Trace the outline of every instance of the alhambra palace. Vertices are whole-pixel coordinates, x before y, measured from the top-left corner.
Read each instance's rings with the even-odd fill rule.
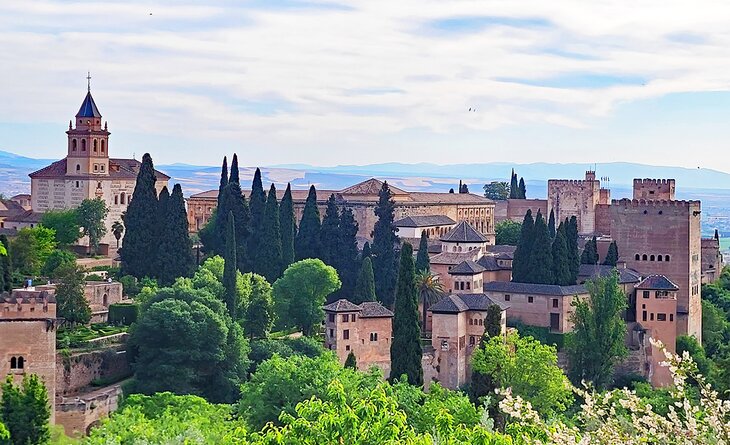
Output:
[[[459,388],[471,380],[471,356],[482,336],[487,308],[496,304],[501,310],[503,331],[508,329],[509,320],[563,334],[571,331],[571,301],[588,297],[585,281],[613,273],[613,266],[581,265],[577,285],[565,286],[512,282],[512,263],[515,246],[495,245],[495,224],[508,219],[521,222],[527,210],[547,216],[552,210],[558,222],[576,216],[581,244],[596,236],[600,258],[604,257],[610,243],[615,241],[620,255],[616,269],[628,302],[626,343],[631,352],[621,369],[645,376],[655,387],[672,384],[666,369],[658,365],[665,358],[648,340],[655,337],[673,351],[677,335],[689,334],[700,340],[702,319],[701,284],[715,280],[724,265],[717,238],[701,239],[701,202],[676,200],[674,179],[634,179],[632,199],[611,199],[610,190],[603,188],[594,171],[587,171],[583,179],[555,179],[548,182],[547,199],[511,199],[496,202],[475,194],[417,192],[391,187],[395,204],[395,225],[400,238],[416,247],[423,232],[427,234],[431,268],[446,292],[441,300],[421,310],[425,337],[430,339],[432,346],[424,350],[423,362],[425,381],[437,381],[449,388]],[[106,348],[114,352],[66,359],[56,348],[57,325],[55,287],[47,285],[17,289],[0,297],[0,379],[11,374],[17,381],[30,372],[43,378],[53,402],[55,422],[64,425],[67,432],[84,431],[115,409],[120,392],[118,385],[83,392],[92,379],[102,379],[124,367],[124,346]],[[38,224],[44,211],[75,207],[85,198],[102,198],[110,210],[105,223],[110,228],[130,203],[140,163],[133,159],[112,158],[109,129],[89,91],[66,133],[66,157],[30,174],[31,193],[0,202],[0,229],[11,235],[13,231]],[[324,306],[323,343],[344,361],[354,351],[359,369],[377,366],[389,375],[393,313],[376,301],[356,305],[343,298]],[[359,246],[370,239],[376,219],[374,211],[383,182],[373,178],[340,190],[317,190],[321,215],[331,194],[340,208],[351,208],[359,225]],[[110,304],[124,300],[119,282],[87,283],[86,295],[98,320],[104,320]],[[187,201],[189,230],[194,234],[205,225],[217,203],[217,190],[191,195]],[[301,218],[307,190],[292,190],[296,219]],[[101,247],[112,261],[116,255],[116,243],[109,229]],[[170,177],[157,171],[158,192],[169,183]]]

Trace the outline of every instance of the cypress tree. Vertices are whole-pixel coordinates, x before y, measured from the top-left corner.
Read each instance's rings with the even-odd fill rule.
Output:
[[[519,197],[519,192],[520,194],[517,176],[514,171],[514,169],[512,169],[510,185],[510,191],[509,198],[512,199],[518,199]]]
[[[219,188],[217,202],[217,206],[220,207],[223,190],[228,183],[228,173],[227,158],[225,155],[224,157],[221,170],[221,175],[219,184]]]
[[[231,164],[231,168],[229,182],[233,182],[241,184],[240,183],[240,175],[237,154],[234,153]]]
[[[566,237],[566,231],[565,226],[562,222],[558,228],[552,247],[553,272],[554,280],[554,284],[563,286],[575,284],[575,282],[571,281],[570,258]]]
[[[278,279],[283,271],[282,266],[282,252],[278,202],[277,202],[275,185],[272,183],[268,194],[261,228],[260,232],[261,236],[257,261],[253,264],[255,272],[264,276],[271,283]]]
[[[581,264],[585,264],[592,265],[598,264],[599,256],[597,250],[597,241],[595,236],[585,244],[580,260]]]
[[[321,247],[320,232],[321,228],[320,215],[317,205],[317,197],[314,185],[309,188],[309,193],[306,201],[299,227],[299,230],[295,239],[295,247],[296,261],[309,258],[320,258],[321,254]]]
[[[153,277],[160,280],[164,273],[163,270],[166,266],[164,263],[169,259],[165,256],[165,253],[160,250],[159,246],[164,243],[168,236],[168,227],[166,223],[168,208],[169,207],[170,195],[168,188],[165,185],[159,193],[156,211],[156,238],[158,242],[156,245],[156,254],[154,259],[155,263],[154,273]]]
[[[7,236],[3,234],[4,235],[0,235],[0,241],[5,247],[7,251],[7,254],[3,256],[0,256],[0,261],[3,287],[0,287],[0,293],[4,291],[9,293],[12,289],[12,254]]]
[[[294,244],[294,240],[296,233],[296,226],[292,195],[290,184],[287,184],[286,190],[282,198],[279,209],[280,228],[281,234],[282,260],[282,270],[285,270],[288,266],[294,262],[295,255]]]
[[[240,186],[238,182],[229,182],[224,189],[221,205],[221,209],[233,214],[235,223],[235,242],[236,246],[238,267],[243,273],[251,270],[250,264],[251,262],[247,254],[247,240],[250,236],[249,226],[250,222],[250,215],[248,205],[242,193]],[[221,254],[225,255],[225,248],[227,245],[227,217],[222,213],[217,213],[217,220],[226,222],[221,237],[223,241]]]
[[[529,272],[529,260],[532,249],[533,240],[534,222],[532,215],[532,211],[528,209],[522,221],[520,239],[514,252],[512,272],[512,281],[519,282],[526,282],[527,276]]]
[[[422,231],[417,254],[416,261],[416,272],[430,272],[430,261],[428,251],[428,239],[426,235],[426,231]]]
[[[376,279],[376,294],[385,306],[392,307],[395,294],[395,288],[397,276],[396,254],[395,250],[398,239],[394,222],[394,209],[395,205],[388,184],[384,182],[379,193],[379,200],[374,212],[378,218],[374,226],[372,250],[373,260],[373,267]]]
[[[252,184],[251,194],[249,200],[250,216],[251,214],[249,227],[250,235],[248,239],[248,251],[250,254],[252,263],[258,261],[258,255],[260,252],[259,244],[261,241],[261,229],[263,221],[263,216],[266,203],[266,194],[263,188],[260,169],[258,167],[255,172]]]
[[[338,231],[338,237],[339,255],[337,256],[336,267],[342,283],[340,290],[336,292],[344,296],[351,295],[355,287],[360,265],[358,259],[357,235],[359,227],[351,208],[344,208],[340,215]]]
[[[548,230],[551,237],[551,239],[555,239],[556,233],[556,223],[555,218],[554,211],[552,208],[550,211],[548,226]]]
[[[156,179],[152,158],[149,154],[145,153],[140,167],[131,201],[128,206],[123,220],[126,228],[124,235],[123,246],[120,253],[123,273],[140,278],[154,276],[156,249],[160,240],[156,238],[157,230],[157,213],[158,201],[155,187]]]
[[[527,282],[542,284],[554,284],[553,269],[552,244],[546,223],[539,210],[534,225],[532,251],[531,249],[529,264],[529,270]]]
[[[602,264],[614,267],[616,266],[619,258],[618,248],[615,240],[610,243],[605,259]]]
[[[366,241],[363,246],[363,248],[361,254],[361,260],[363,260],[366,258],[371,258],[371,251],[370,242]]]
[[[225,301],[229,314],[233,320],[236,320],[237,298],[237,291],[236,287],[237,275],[237,266],[236,249],[237,245],[236,240],[235,220],[233,212],[229,212],[227,219],[226,242],[225,249],[224,264],[223,283],[225,290]]]
[[[521,177],[519,181],[519,186],[518,184],[519,190],[519,198],[522,199],[526,199],[526,188],[525,183],[523,178]]]
[[[352,303],[359,304],[368,301],[376,301],[375,285],[372,264],[370,257],[365,257],[362,263],[355,288],[350,299]]]
[[[320,257],[325,264],[333,266],[337,269],[337,260],[340,253],[339,250],[340,246],[338,241],[340,217],[334,194],[331,194],[328,199],[325,214],[322,220],[320,235],[321,255]]]
[[[405,242],[401,249],[400,266],[398,277],[393,324],[393,340],[391,344],[391,379],[400,379],[404,374],[409,384],[419,386],[423,386],[422,350],[420,339],[421,335],[418,310],[417,295],[415,284],[415,269],[411,245]]]
[[[350,369],[357,370],[357,365],[356,358],[353,352],[351,350],[348,355],[344,364],[344,368],[348,368]]]
[[[171,195],[167,198],[166,211],[161,223],[165,228],[165,235],[161,238],[158,248],[158,277],[163,285],[171,285],[179,277],[186,277],[191,273],[194,265],[194,259],[192,253],[192,246],[189,236],[188,224],[184,198],[180,184],[176,184]]]
[[[577,218],[573,216],[569,219],[566,218],[566,239],[570,257],[570,262],[569,264],[571,272],[571,284],[576,284],[580,265],[580,254],[578,248],[578,231]]]

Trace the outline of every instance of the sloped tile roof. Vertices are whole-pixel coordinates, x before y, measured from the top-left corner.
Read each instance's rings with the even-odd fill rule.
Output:
[[[361,318],[371,318],[390,317],[394,316],[393,312],[384,307],[383,305],[377,302],[364,302],[359,305],[361,310],[360,315]]]
[[[644,279],[635,287],[638,289],[665,290],[672,290],[674,291],[679,290],[679,286],[678,286],[673,282],[663,275],[650,275]]]
[[[477,253],[478,255],[478,250],[474,250],[470,252],[443,252],[436,255],[430,258],[430,264],[440,264],[455,265],[459,264],[464,261],[469,260],[475,261]]]
[[[109,170],[107,174],[91,175],[85,175],[84,178],[94,178],[103,179],[107,178],[114,179],[136,179],[138,173],[141,165],[140,161],[133,159],[109,158]],[[65,177],[67,164],[66,159],[64,158],[30,174],[30,178],[54,178]],[[155,169],[155,174],[158,180],[170,180],[169,176]]]
[[[604,265],[591,265],[581,264],[579,269],[578,278],[579,280],[583,280],[607,277],[615,270],[617,270],[619,275],[619,284],[624,284],[637,283],[641,281],[641,274],[633,269],[624,268],[618,269],[612,266]]]
[[[341,194],[346,195],[351,194],[378,195],[383,185],[383,181],[373,178],[367,180],[346,188],[340,191]],[[408,193],[390,184],[388,185],[392,195],[397,195],[408,194]]]
[[[497,259],[512,259],[510,258],[503,258],[497,255],[484,255],[477,260],[477,263],[481,266],[487,271],[491,271],[510,270],[510,267],[504,267],[499,265]]]
[[[449,271],[449,274],[461,274],[472,275],[484,272],[486,269],[476,262],[471,260],[467,260],[460,263]]]
[[[511,282],[489,282],[484,284],[483,288],[485,292],[509,292],[519,294],[529,294],[559,296],[571,296],[588,293],[584,285],[579,285],[566,286]]]
[[[0,217],[10,217],[18,215],[26,212],[26,209],[16,202],[8,199],[0,199]]]
[[[487,238],[478,231],[466,221],[462,221],[440,238],[442,242],[455,242],[478,243],[483,243],[487,241]]]
[[[429,227],[451,225],[456,224],[456,222],[447,216],[443,215],[425,215],[421,216],[409,216],[393,222],[396,227]]]
[[[330,312],[356,312],[360,311],[360,307],[346,299],[340,299],[336,301],[323,307],[324,310]]]
[[[453,294],[447,295],[429,308],[429,311],[433,313],[458,313],[473,310],[482,311],[487,310],[489,306],[496,305],[503,310],[510,306],[502,304],[493,300],[487,295],[483,293],[476,294]]]
[[[16,214],[5,218],[5,222],[30,223],[40,223],[41,219],[42,219],[43,213],[38,212],[34,212],[30,210],[26,211],[24,209],[23,213]]]

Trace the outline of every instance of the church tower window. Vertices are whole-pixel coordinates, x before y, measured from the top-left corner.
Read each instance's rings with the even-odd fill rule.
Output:
[[[80,166],[78,163],[76,166],[76,172],[80,172]]]
[[[71,144],[72,148],[72,151],[76,151],[77,149],[77,140],[75,139],[73,139]]]
[[[105,152],[105,141],[103,140],[101,140],[101,153],[104,154]]]
[[[81,141],[81,151],[84,152],[86,151],[86,141],[87,140],[83,139]]]
[[[97,139],[94,139],[93,142],[93,152],[96,153],[97,153],[97,146],[98,142]]]

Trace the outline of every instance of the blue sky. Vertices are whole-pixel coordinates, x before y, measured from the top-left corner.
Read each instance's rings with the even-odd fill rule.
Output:
[[[195,2],[191,0],[93,2],[66,0],[25,0],[21,2],[0,2],[0,46],[4,51],[0,77],[0,149],[36,157],[61,158],[65,151],[65,130],[85,95],[87,70],[92,72],[92,92],[112,134],[109,148],[113,156],[123,157],[150,152],[158,163],[218,164],[223,155],[237,151],[245,165],[304,163],[317,165],[360,164],[391,161],[448,163],[506,161],[584,162],[588,164],[615,161],[711,168],[730,172],[730,124],[730,5],[725,2],[603,1],[384,0],[342,1],[271,0]]]

